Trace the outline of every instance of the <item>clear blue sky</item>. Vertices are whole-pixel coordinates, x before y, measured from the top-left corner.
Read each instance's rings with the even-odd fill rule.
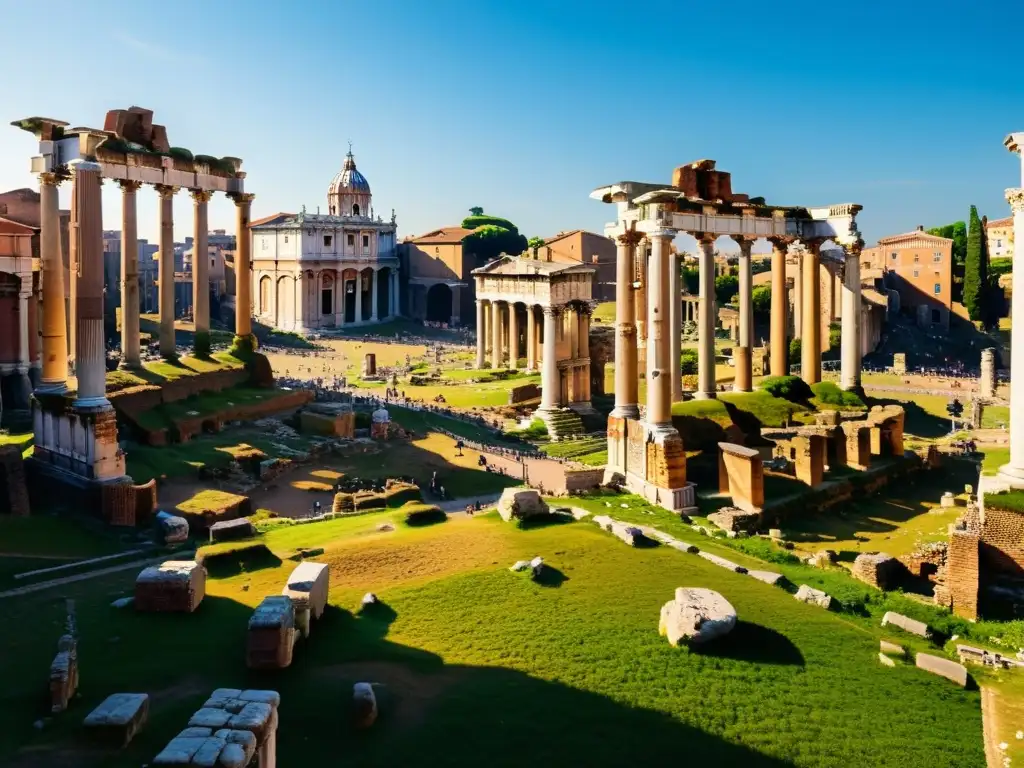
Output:
[[[1024,75],[1020,63],[1024,2],[865,1],[858,3],[683,2],[388,0],[279,3],[229,0],[123,3],[50,0],[45,15],[36,3],[0,0],[5,34],[0,69],[9,75],[0,94],[5,140],[0,158],[0,190],[33,184],[27,161],[35,149],[33,137],[4,124],[19,117],[41,115],[100,127],[106,110],[136,105],[152,108],[173,144],[200,153],[243,157],[256,217],[283,210],[326,208],[326,190],[352,139],[359,168],[370,181],[377,213],[397,212],[401,237],[458,222],[474,204],[513,220],[528,237],[579,227],[599,231],[613,210],[587,198],[593,187],[624,179],[669,182],[673,166],[710,157],[733,174],[733,188],[778,204],[862,203],[861,228],[869,242],[888,234],[965,218],[972,203],[991,218],[1009,215],[1002,189],[1020,184],[1018,161],[1001,147],[1005,133],[1024,129]],[[157,200],[152,193],[139,195],[140,235],[155,239]],[[177,240],[191,233],[191,202],[183,193],[176,199]],[[105,187],[104,227],[120,228],[119,191]],[[222,198],[211,204],[211,227],[233,227],[233,205]]]

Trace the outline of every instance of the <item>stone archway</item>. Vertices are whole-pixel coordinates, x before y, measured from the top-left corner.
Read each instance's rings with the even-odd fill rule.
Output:
[[[426,305],[426,321],[450,323],[452,315],[453,299],[452,289],[444,283],[436,283],[427,290]]]
[[[390,289],[392,277],[391,267],[383,267],[377,271],[376,275],[378,316],[379,320],[383,320],[392,314],[392,308],[390,305]]]

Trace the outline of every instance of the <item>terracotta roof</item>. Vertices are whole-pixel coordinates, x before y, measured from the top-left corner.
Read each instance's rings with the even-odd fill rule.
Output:
[[[31,235],[35,233],[37,228],[32,227],[9,218],[4,217],[0,217],[0,234],[11,235]]]
[[[1013,217],[1008,217],[1000,219],[990,220],[986,223],[986,228],[1003,227],[1008,227],[1013,225]]]
[[[878,245],[894,243],[901,240],[917,238],[936,241],[940,241],[944,243],[951,243],[953,239],[932,235],[922,230],[916,230],[914,231],[885,237],[878,239]]]
[[[540,275],[550,275],[555,273],[572,271],[584,273],[594,273],[596,270],[578,262],[549,261],[538,259],[504,256],[472,271],[474,275],[483,274],[517,275],[521,276]]]
[[[457,244],[462,242],[464,238],[473,233],[475,229],[467,229],[460,226],[454,226],[439,229],[404,241],[409,243],[428,244]]]
[[[279,212],[269,216],[250,222],[250,227],[273,223],[275,223],[279,220],[281,220],[295,216],[295,214],[284,212]]]

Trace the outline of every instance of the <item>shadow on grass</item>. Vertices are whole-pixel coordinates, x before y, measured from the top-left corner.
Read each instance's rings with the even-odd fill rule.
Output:
[[[280,566],[283,562],[268,549],[264,543],[257,541],[253,541],[227,551],[213,553],[204,557],[203,562],[211,578],[220,579],[227,578],[241,574]]]
[[[944,436],[949,432],[950,426],[949,420],[928,412],[915,402],[909,399],[904,400],[885,397],[880,398],[868,398],[868,406],[893,404],[903,406],[905,413],[905,434],[926,438],[935,438]]]
[[[546,514],[535,515],[517,522],[517,527],[521,530],[529,530],[561,525],[574,522],[574,518],[568,515],[559,513],[544,513]]]
[[[761,664],[804,666],[804,658],[799,650],[788,638],[772,629],[748,622],[739,620],[732,631],[725,636],[717,639],[706,645],[691,646],[693,651],[701,655],[727,658]]]
[[[533,581],[542,587],[556,588],[560,587],[568,578],[562,571],[549,565],[545,564],[540,573]]]

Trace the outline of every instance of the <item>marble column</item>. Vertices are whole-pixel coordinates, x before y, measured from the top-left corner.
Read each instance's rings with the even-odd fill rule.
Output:
[[[632,230],[628,230],[617,238],[616,273],[616,322],[614,382],[615,405],[611,415],[616,418],[639,418],[637,367],[638,352],[633,281],[635,252],[642,235]]]
[[[378,322],[378,269],[372,269],[371,288],[371,322]]]
[[[527,305],[526,309],[527,323],[526,332],[527,372],[535,372],[537,369],[537,327],[535,309],[534,305]]]
[[[236,302],[235,333],[236,337],[247,339],[252,336],[251,318],[252,314],[252,304],[251,235],[249,227],[251,203],[254,198],[253,193],[240,193],[232,196],[236,206]]]
[[[829,264],[822,262],[819,267],[822,287],[822,313],[823,329],[828,328],[837,317],[836,308],[835,282],[832,277],[832,272]]]
[[[486,302],[477,298],[476,305],[476,321],[477,339],[476,362],[476,368],[481,370],[484,366],[485,358],[485,323],[484,319],[486,311]]]
[[[492,358],[492,369],[497,370],[502,368],[503,364],[503,357],[502,341],[503,335],[502,302],[498,301],[492,301],[491,304]]]
[[[518,366],[519,348],[519,325],[515,302],[509,302],[509,370],[517,370]]]
[[[30,403],[30,399],[32,392],[32,385],[29,373],[32,363],[30,355],[30,299],[32,295],[32,274],[21,275],[19,290],[19,354],[17,368],[20,380],[21,394],[22,403],[27,407]]]
[[[589,403],[590,399],[590,366],[589,359],[590,355],[589,338],[591,315],[591,309],[588,305],[584,310],[579,313],[579,357],[589,360],[582,370],[582,395],[581,400]]]
[[[69,222],[68,254],[68,275],[66,320],[67,324],[67,351],[68,363],[72,376],[75,372],[77,348],[76,338],[77,334],[76,320],[77,316],[77,301],[78,287],[77,276],[81,269],[81,264],[78,253],[78,244],[74,235],[70,230]]]
[[[363,321],[362,303],[363,281],[363,274],[362,270],[357,270],[354,285],[355,304],[354,317],[354,323],[360,325]]]
[[[671,401],[676,402],[682,400],[682,385],[681,362],[683,311],[682,298],[681,258],[677,252],[670,256],[668,284],[670,306],[669,311],[670,344],[669,355],[669,362],[671,381]]]
[[[73,184],[71,211],[71,228],[77,244],[77,252],[81,268],[77,277],[78,289],[77,296],[76,369],[78,389],[75,408],[98,408],[110,407],[105,395],[105,378],[106,374],[104,332],[103,261],[101,172],[99,163],[81,159],[70,162]]]
[[[553,410],[558,408],[560,393],[559,378],[557,362],[557,327],[561,319],[561,314],[558,308],[548,306],[543,308],[544,316],[544,341],[542,357],[541,410]]]
[[[64,267],[61,248],[61,236],[59,218],[58,186],[62,179],[57,173],[42,173],[40,177],[40,245],[42,268],[42,336],[43,356],[39,392],[65,392],[68,372],[68,351],[66,310],[64,290]]]
[[[792,327],[793,329],[792,338],[801,338],[803,334],[803,323],[802,323],[804,303],[803,294],[803,269],[804,251],[802,247],[794,250],[795,265],[796,263],[795,275],[793,283],[793,308]]]
[[[642,242],[634,251],[634,279],[638,286],[635,290],[635,315],[637,342],[638,375],[646,375],[650,354],[648,350],[649,339],[648,312],[649,291],[648,293],[649,242]]]
[[[159,336],[160,355],[165,358],[173,358],[176,354],[175,336],[174,267],[173,206],[173,197],[178,191],[178,187],[163,185],[155,185],[160,200],[159,215]],[[235,282],[240,286],[240,279]]]
[[[695,397],[699,399],[716,398],[715,326],[717,317],[715,289],[716,266],[714,258],[715,236],[710,234],[697,236],[701,252],[699,259],[699,285],[700,301],[698,309],[698,384]]]
[[[861,391],[861,310],[860,247],[847,249],[843,269],[843,282],[841,290],[841,385],[845,390]]]
[[[802,272],[803,280],[803,295],[801,348],[801,378],[808,384],[814,384],[821,381],[821,307],[819,265],[820,244],[811,241],[803,258]]]
[[[753,241],[747,238],[736,238],[740,251],[738,263],[739,315],[739,334],[738,345],[734,351],[734,360],[736,368],[733,390],[741,392],[752,392],[752,359],[754,334],[752,297],[753,283],[751,252]]]
[[[1019,327],[1011,331],[1010,422],[1010,462],[999,469],[999,478],[1016,487],[1024,487],[1024,331]],[[1014,239],[1018,247],[1024,247],[1024,131],[1008,135],[1003,144],[1012,152],[1021,156],[1021,187],[1007,189],[1005,194],[1012,210]],[[1024,269],[1014,269],[1012,278],[1011,318],[1024,319]]]
[[[194,223],[192,268],[193,286],[193,313],[195,336],[195,351],[197,355],[208,356],[210,352],[210,292],[208,240],[208,205],[213,193],[205,190],[195,189],[190,191],[194,204]]]
[[[121,274],[120,286],[121,292],[121,356],[120,367],[129,369],[137,369],[141,367],[139,301],[138,248],[137,235],[137,191],[142,185],[140,181],[120,180],[118,183],[122,191]]]
[[[669,287],[670,246],[676,232],[669,230],[660,230],[648,234],[652,246],[648,269],[649,288],[647,295],[648,305],[649,347],[647,377],[647,403],[646,420],[651,426],[662,428],[671,426],[672,379],[670,366],[671,332],[669,325],[669,304],[671,300]]]
[[[788,292],[786,271],[787,243],[783,239],[775,238],[771,240],[773,249],[771,265],[771,277],[770,372],[772,376],[787,375],[789,371],[788,356],[789,351],[788,334]]]

